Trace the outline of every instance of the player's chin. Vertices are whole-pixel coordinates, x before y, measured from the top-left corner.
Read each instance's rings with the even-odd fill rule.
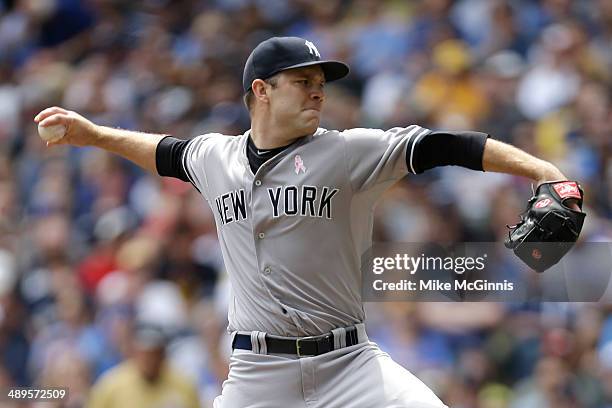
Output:
[[[319,120],[315,120],[317,121],[310,121],[305,124],[302,129],[304,134],[310,134],[315,133],[319,126]]]
[[[319,127],[320,121],[320,116],[318,115],[309,115],[305,117],[304,117],[302,121],[303,128],[306,134],[307,133],[314,133],[317,129]]]

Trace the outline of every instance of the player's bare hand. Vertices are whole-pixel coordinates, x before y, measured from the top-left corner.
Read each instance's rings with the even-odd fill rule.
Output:
[[[52,140],[46,142],[48,146],[68,144],[76,146],[83,146],[92,145],[96,136],[96,125],[92,122],[75,112],[64,109],[60,107],[50,107],[42,111],[35,116],[34,122],[38,123],[39,127],[49,129],[54,126],[65,127],[65,132]]]

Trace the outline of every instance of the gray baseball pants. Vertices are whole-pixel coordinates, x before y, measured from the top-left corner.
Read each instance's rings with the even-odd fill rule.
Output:
[[[230,370],[228,378],[223,384],[222,394],[215,399],[213,408],[396,408],[447,408],[428,387],[412,374],[394,361],[374,343],[369,341],[362,325],[358,325],[359,344],[332,351],[318,356],[304,357],[282,354],[267,354],[265,350],[259,349],[261,342],[257,342],[258,332],[251,336],[254,351],[235,349],[230,360]]]

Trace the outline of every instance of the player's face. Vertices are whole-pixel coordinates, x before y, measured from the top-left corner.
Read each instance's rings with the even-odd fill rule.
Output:
[[[270,109],[278,124],[294,131],[306,134],[314,133],[319,125],[325,95],[324,91],[325,79],[323,71],[320,66],[312,66],[284,71],[279,75],[277,85],[270,94]]]

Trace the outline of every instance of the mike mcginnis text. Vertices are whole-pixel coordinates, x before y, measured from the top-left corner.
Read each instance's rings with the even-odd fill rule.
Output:
[[[426,279],[415,281],[403,279],[403,280],[392,282],[385,282],[381,280],[377,280],[373,281],[373,288],[377,291],[456,291],[460,290],[467,291],[510,291],[514,290],[514,283],[504,279],[502,282],[492,282],[484,279],[471,281],[463,280],[458,280],[450,282],[433,279]]]

